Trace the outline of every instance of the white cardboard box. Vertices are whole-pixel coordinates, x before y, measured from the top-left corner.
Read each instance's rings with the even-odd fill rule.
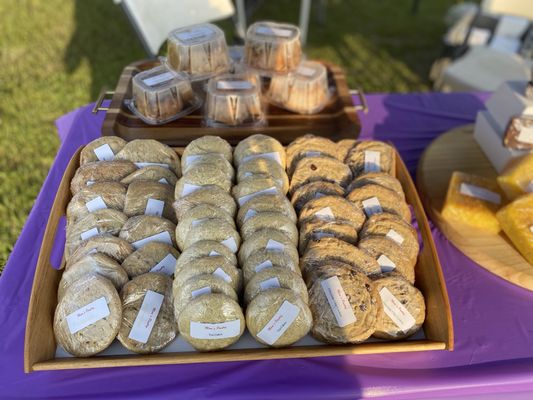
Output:
[[[485,104],[499,130],[503,132],[506,128],[511,117],[524,115],[533,117],[533,101],[526,98],[524,93],[527,82],[525,81],[508,81],[499,86],[498,88]]]

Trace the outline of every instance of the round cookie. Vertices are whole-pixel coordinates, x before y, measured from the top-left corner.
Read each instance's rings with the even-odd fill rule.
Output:
[[[352,174],[349,167],[338,160],[333,158],[317,156],[315,157],[308,157],[299,161],[296,166],[290,182],[289,193],[292,194],[300,187],[306,184],[317,181],[322,181],[335,183],[345,188],[352,179]]]
[[[168,220],[160,217],[148,215],[142,215],[129,218],[120,231],[119,237],[122,238],[131,243],[137,248],[143,246],[134,244],[139,241],[161,233],[161,234],[168,233],[167,239],[169,236],[173,246],[176,247],[175,236],[175,224]],[[163,239],[157,241],[165,242]]]
[[[291,345],[307,335],[313,324],[313,318],[310,310],[306,303],[292,290],[279,288],[280,289],[271,289],[260,293],[251,301],[246,310],[246,321],[249,332],[258,342],[274,347],[282,347]],[[286,319],[276,323],[275,319],[279,318],[280,308]],[[285,323],[283,327],[280,324]]]
[[[202,351],[209,351],[220,350],[233,344],[238,341],[245,329],[245,319],[241,309],[238,303],[229,297],[223,294],[216,293],[197,297],[192,300],[184,307],[180,313],[178,321],[179,330],[184,339],[189,343],[197,350]],[[218,328],[213,332],[212,328]]]
[[[90,162],[101,161],[111,161],[118,152],[126,145],[126,141],[117,136],[104,136],[90,142],[84,147],[80,153],[80,165],[82,165]]]
[[[237,176],[237,181],[240,182],[248,178],[272,178],[282,193],[287,193],[289,186],[289,182],[288,177],[284,169],[274,160],[267,158],[255,158],[241,164],[238,169]]]
[[[288,247],[296,249],[293,243],[283,232],[273,229],[263,229],[252,234],[242,245],[238,254],[238,258],[240,265],[243,265],[248,257],[254,252],[260,249],[267,249],[280,252],[284,252]]]
[[[194,189],[199,186],[202,187],[210,185],[218,186],[226,192],[229,192],[232,186],[233,177],[228,172],[221,169],[217,164],[209,162],[198,162],[191,165],[186,172],[178,181],[175,188],[175,197],[180,198],[190,193],[190,186]],[[226,159],[220,158],[226,162]]]
[[[189,158],[193,157],[192,162],[191,160],[183,171],[183,175],[186,175],[189,171],[193,171],[199,168],[210,168],[206,170],[208,171],[213,168],[220,170],[221,174],[222,172],[227,179],[234,180],[235,176],[235,171],[232,164],[221,154],[215,153],[210,154],[206,154],[197,156],[189,156]],[[211,167],[205,167],[209,165]]]
[[[288,174],[292,176],[298,162],[303,158],[320,156],[333,158],[337,158],[337,148],[335,143],[329,139],[309,134],[307,134],[296,139],[289,144],[286,149]]]
[[[263,212],[278,212],[288,217],[293,223],[297,223],[297,216],[290,202],[284,195],[276,194],[265,194],[256,196],[249,200],[239,208],[236,220],[239,227],[250,218],[253,216]]]
[[[343,139],[339,141],[338,141],[336,145],[337,145],[337,157],[342,163],[345,160],[348,154],[353,147],[357,144],[357,140],[353,139]]]
[[[219,187],[215,185],[208,185],[196,190],[189,194],[176,200],[173,205],[178,221],[182,219],[190,209],[201,204],[209,204],[214,205],[226,211],[229,215],[234,216],[237,210],[236,202],[230,194]]]
[[[301,210],[299,216],[299,223],[301,224],[309,221],[316,220],[337,221],[346,223],[351,225],[357,230],[361,229],[365,220],[365,216],[362,209],[353,203],[342,197],[334,196],[325,196],[308,201]]]
[[[169,167],[178,177],[181,176],[181,167],[178,154],[170,147],[155,140],[147,139],[138,139],[127,143],[116,156],[116,160],[128,160],[134,163],[164,164],[169,166]]]
[[[350,244],[356,245],[358,237],[356,228],[351,224],[339,221],[328,221],[326,220],[314,219],[301,224],[299,238],[299,248],[300,254],[304,254],[309,241],[313,241],[328,237],[334,237]]]
[[[314,282],[325,272],[326,272],[332,268],[342,268],[353,269],[353,266],[341,261],[335,260],[324,260],[324,263],[315,267],[315,268],[307,270],[305,276],[305,282],[308,289],[310,289]],[[381,275],[375,275],[378,276],[383,276]]]
[[[233,196],[240,206],[242,206],[251,199],[259,195],[268,194],[275,194],[284,195],[284,193],[280,190],[275,180],[271,178],[258,178],[250,177],[241,181],[232,188],[232,194]]]
[[[248,283],[254,275],[266,268],[280,267],[288,269],[301,276],[301,272],[299,266],[299,259],[297,250],[291,246],[286,246],[283,252],[273,250],[261,249],[255,251],[247,258],[243,264],[241,264],[245,283]]]
[[[195,243],[182,252],[176,264],[176,271],[186,268],[195,260],[201,258],[206,257],[223,256],[231,265],[237,266],[237,259],[234,253],[226,246],[218,242],[210,240],[202,240]]]
[[[72,264],[86,255],[96,253],[102,253],[112,258],[120,264],[134,251],[133,246],[125,240],[109,234],[102,234],[100,235],[93,236],[81,242],[71,255],[69,261],[66,265],[66,269]]]
[[[182,170],[184,171],[191,162],[198,159],[198,156],[214,153],[223,155],[228,162],[232,163],[233,159],[233,153],[230,144],[225,140],[217,136],[204,136],[190,142],[185,148],[181,160]]]
[[[299,213],[306,203],[312,200],[329,195],[343,197],[345,192],[342,187],[335,183],[319,181],[315,181],[304,185],[295,190],[291,197],[291,202],[295,210]]]
[[[381,299],[381,305],[378,309],[378,313],[376,330],[372,336],[382,339],[394,340],[403,339],[417,332],[423,325],[425,318],[425,302],[422,293],[408,282],[400,277],[394,276],[389,276],[375,280],[374,283],[375,288]]]
[[[262,134],[254,134],[239,142],[234,151],[234,162],[237,167],[241,164],[253,158],[263,157],[272,153],[279,153],[275,155],[284,170],[286,167],[286,155],[284,147],[282,146],[280,142],[273,138]]]
[[[346,192],[349,193],[353,190],[360,187],[370,184],[378,185],[393,191],[394,192],[405,201],[405,195],[402,187],[400,182],[396,178],[389,174],[381,172],[371,172],[359,176],[352,181],[347,187]]]
[[[122,316],[122,308],[120,298],[114,286],[108,279],[95,275],[89,275],[72,284],[58,303],[55,311],[53,327],[56,342],[68,352],[76,357],[86,357],[94,355],[106,349],[114,340],[119,330]],[[71,314],[80,312],[93,302],[103,303],[102,297],[109,311],[108,315],[87,326],[77,325],[71,332],[67,318]]]
[[[175,186],[178,179],[174,172],[169,169],[159,166],[155,165],[151,165],[139,169],[135,171],[123,178],[120,182],[123,184],[128,185],[136,181],[154,181],[167,184],[173,187]]]
[[[377,141],[360,141],[352,148],[344,160],[352,171],[354,178],[362,174],[372,172],[384,172],[393,175],[395,171],[394,152],[393,148],[389,145],[383,142]]]
[[[208,219],[200,220],[199,223],[191,227],[184,241],[182,251],[199,241],[206,240],[211,240],[219,242],[227,246],[233,253],[237,253],[241,242],[240,234],[236,231],[234,222],[227,219],[214,218],[212,219]]]
[[[370,279],[361,273],[349,268],[331,266],[329,269],[324,268],[322,273],[314,282],[309,291],[309,306],[313,316],[314,322],[311,332],[312,336],[321,341],[334,344],[351,343],[360,343],[366,340],[375,332],[379,305],[379,297]],[[343,309],[342,314],[334,312],[330,301],[336,305],[336,309]],[[350,308],[344,308],[347,301]]]
[[[123,211],[126,197],[126,187],[118,182],[97,182],[92,185],[84,187],[73,196],[67,207],[66,214],[68,224],[72,224],[77,222],[91,212],[105,208],[114,209],[119,211]]]
[[[260,293],[275,288],[283,288],[292,290],[294,292],[307,304],[308,300],[308,295],[307,288],[301,276],[288,268],[280,267],[273,267],[271,268],[266,268],[257,273],[247,282],[244,293],[244,304],[247,305]]]
[[[168,345],[176,337],[177,329],[177,325],[174,317],[171,290],[172,280],[167,276],[156,273],[147,273],[136,277],[125,285],[121,292],[122,305],[123,309],[121,326],[117,338],[125,348],[136,353],[147,354],[158,352]],[[145,311],[149,311],[154,304],[149,303],[142,307],[145,301],[146,296],[151,292],[164,296],[162,300],[160,308],[150,332],[142,331],[145,326],[139,327],[135,326],[138,317],[142,319],[138,320],[143,324],[147,324],[146,317],[139,312],[145,308],[151,307]]]
[[[125,199],[124,208],[124,212],[129,218],[138,215],[156,215],[167,219],[174,223],[178,222],[177,221],[172,205],[174,198],[174,194],[172,188],[167,184],[151,181],[133,181],[128,187]],[[161,207],[159,202],[164,202]]]
[[[248,218],[241,227],[240,231],[243,239],[245,242],[249,238],[256,232],[263,229],[275,229],[280,231],[286,235],[291,240],[295,246],[298,244],[298,231],[294,223],[289,218],[282,214],[277,212],[261,212],[252,217]]]
[[[364,210],[367,218],[374,214],[378,214],[382,212],[396,214],[408,222],[411,220],[411,213],[407,204],[394,192],[379,185],[371,184],[367,184],[367,185],[357,188],[350,192],[346,197],[350,201],[354,203],[358,207]]]
[[[118,182],[136,170],[136,166],[132,162],[124,160],[116,160],[112,161],[104,161],[90,162],[79,167],[76,172],[70,184],[71,192],[74,196],[80,190],[97,182],[112,181]]]
[[[179,258],[180,254],[177,250],[167,243],[159,242],[150,242],[141,248],[133,252],[126,258],[122,264],[122,266],[131,278],[151,272],[156,272],[163,273],[167,275],[171,275],[174,273],[176,261]],[[162,265],[158,264],[163,261]]]

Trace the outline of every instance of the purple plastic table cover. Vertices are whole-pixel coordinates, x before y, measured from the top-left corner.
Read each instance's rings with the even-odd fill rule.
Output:
[[[179,397],[184,399],[195,398],[244,399],[303,398],[351,399],[360,397],[387,398],[442,398],[453,395],[472,398],[531,398],[533,384],[533,293],[517,287],[489,273],[464,256],[434,228],[433,233],[448,288],[455,328],[455,352],[439,351],[382,355],[346,356],[298,359],[82,370],[36,372],[29,374],[23,373],[23,345],[27,308],[39,249],[47,220],[59,182],[71,156],[79,146],[99,136],[104,114],[91,115],[91,106],[85,106],[58,119],[57,125],[62,145],[0,280],[0,398],[111,398],[118,399]],[[361,137],[393,141],[413,174],[421,153],[434,137],[451,128],[473,122],[488,95],[463,93],[447,94],[376,94],[367,96],[370,112],[361,116],[363,128]]]

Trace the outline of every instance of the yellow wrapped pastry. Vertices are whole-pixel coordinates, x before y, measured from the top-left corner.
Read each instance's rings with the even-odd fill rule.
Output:
[[[505,168],[497,179],[499,185],[509,199],[512,200],[528,192],[533,192],[533,153],[528,154],[512,160]]]
[[[498,211],[497,216],[503,230],[518,250],[530,264],[533,264],[533,193],[520,197],[505,207]]]
[[[495,180],[455,171],[451,177],[442,213],[443,218],[449,222],[467,225],[490,234],[498,234],[501,228],[495,214],[502,204],[502,197],[501,192]]]

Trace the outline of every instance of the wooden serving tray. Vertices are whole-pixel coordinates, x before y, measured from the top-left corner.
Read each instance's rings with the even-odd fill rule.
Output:
[[[467,125],[447,132],[435,139],[425,151],[419,162],[417,173],[417,184],[426,209],[432,220],[449,240],[466,255],[484,268],[503,279],[529,290],[533,290],[533,265],[529,264],[510,242],[504,234],[494,235],[484,234],[467,226],[451,223],[442,218],[441,212],[451,176],[454,170],[496,179],[497,173],[473,137],[474,125]]]
[[[402,184],[408,202],[413,208],[423,242],[415,269],[417,286],[425,297],[427,313],[422,334],[404,341],[388,342],[376,340],[354,345],[329,345],[316,342],[311,345],[305,344],[314,341],[310,338],[304,344],[280,349],[267,348],[256,343],[249,345],[240,343],[244,338],[238,341],[236,347],[217,352],[203,353],[195,351],[174,352],[149,355],[101,355],[89,358],[56,357],[56,345],[53,329],[54,312],[57,304],[57,289],[63,271],[64,261],[59,270],[53,268],[50,260],[58,227],[71,198],[70,183],[79,165],[80,148],[71,159],[60,184],[49,218],[41,247],[34,278],[26,326],[24,357],[25,372],[49,370],[109,367],[231,361],[296,358],[343,355],[404,352],[453,349],[453,325],[446,287],[426,216],[412,180],[400,156],[396,152],[396,176]],[[182,149],[175,149],[181,155]]]
[[[360,131],[360,122],[342,69],[334,64],[323,62],[328,70],[328,76],[330,87],[334,88],[334,94],[326,107],[320,113],[313,115],[298,115],[269,104],[267,115],[268,126],[259,128],[209,128],[202,126],[202,111],[198,110],[190,115],[163,125],[156,126],[146,124],[131,112],[124,104],[124,100],[131,98],[131,86],[132,77],[139,72],[159,65],[159,61],[153,60],[143,60],[129,65],[125,67],[120,77],[102,126],[102,134],[108,136],[116,135],[128,141],[136,139],[154,139],[172,146],[184,146],[194,139],[206,135],[218,135],[234,145],[244,138],[254,133],[264,133],[277,139],[283,144],[288,144],[296,138],[307,133],[328,137],[335,141],[344,138],[356,138]]]

